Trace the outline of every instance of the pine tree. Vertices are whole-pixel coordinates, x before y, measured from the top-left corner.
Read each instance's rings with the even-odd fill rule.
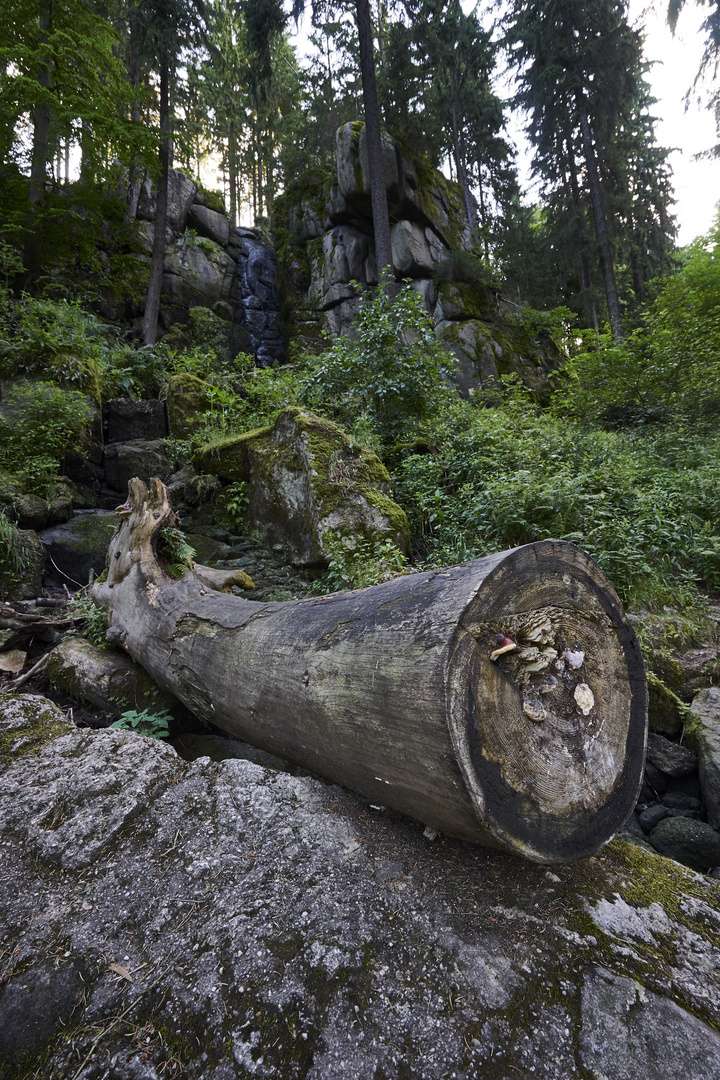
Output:
[[[658,227],[652,238],[656,251],[671,244],[672,228],[668,209],[671,196],[665,153],[654,142],[649,99],[643,77],[642,41],[639,33],[628,26],[626,0],[538,0],[530,4],[514,1],[507,27],[507,43],[519,73],[519,103],[529,112],[529,134],[535,148],[534,167],[544,181],[546,198],[558,194],[581,222],[583,210],[589,211],[595,236],[595,253],[600,267],[611,330],[616,339],[622,337],[623,329],[616,270],[625,257],[636,260],[638,291],[649,265],[650,217]],[[585,246],[584,231],[579,230],[577,254],[582,292],[588,295],[587,267],[583,265]],[[625,223],[636,247],[628,251],[622,237]]]

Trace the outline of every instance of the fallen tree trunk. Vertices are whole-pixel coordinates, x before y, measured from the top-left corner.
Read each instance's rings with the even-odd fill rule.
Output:
[[[172,581],[155,556],[159,532],[176,521],[162,483],[132,480],[121,521],[110,544],[108,581],[95,587],[95,596],[110,615],[110,634],[163,686],[199,715],[235,735],[451,835],[515,852],[537,861],[563,861],[592,854],[621,827],[634,806],[643,775],[648,690],[638,643],[610,583],[592,560],[570,543],[547,541],[496,554],[459,567],[410,575],[365,590],[280,603],[258,602],[216,592],[191,571]]]

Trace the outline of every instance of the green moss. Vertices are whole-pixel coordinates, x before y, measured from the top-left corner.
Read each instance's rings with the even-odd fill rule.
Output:
[[[678,735],[681,731],[688,718],[689,712],[688,706],[653,673],[649,672],[647,677],[649,696],[649,707],[648,712],[650,729],[655,732],[671,736]]]
[[[171,377],[167,387],[167,400],[170,432],[172,437],[186,439],[192,434],[194,427],[192,421],[211,407],[210,385],[196,376],[189,373],[181,373]]]
[[[232,436],[205,444],[196,451],[193,458],[194,463],[200,472],[216,475],[226,482],[248,482],[250,475],[250,452],[256,441],[267,439],[274,428],[270,426],[252,430],[237,436]]]
[[[0,767],[7,767],[18,757],[37,752],[45,745],[53,740],[74,730],[74,725],[51,702],[39,696],[0,692],[0,716],[12,723],[11,730],[0,730]]]

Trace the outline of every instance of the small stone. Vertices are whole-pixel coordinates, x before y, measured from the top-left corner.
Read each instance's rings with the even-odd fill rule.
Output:
[[[650,733],[648,737],[648,744],[647,757],[658,769],[668,776],[675,777],[681,777],[694,772],[697,768],[698,762],[697,755],[688,748],[672,742],[661,735]]]
[[[720,865],[720,835],[707,823],[680,816],[666,818],[659,823],[650,835],[649,839],[654,848],[662,854],[703,873],[709,869]]]

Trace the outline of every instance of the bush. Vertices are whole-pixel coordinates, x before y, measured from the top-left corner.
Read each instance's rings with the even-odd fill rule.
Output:
[[[386,444],[412,436],[453,395],[446,380],[451,364],[449,355],[435,337],[432,320],[424,309],[421,295],[405,283],[394,299],[382,289],[363,295],[361,309],[353,325],[353,338],[338,338],[318,360],[315,370],[306,383],[303,403],[336,419],[360,440],[367,442],[374,435]]]
[[[11,379],[26,375],[39,375],[52,382],[84,391],[99,402],[100,398],[99,362],[103,345],[116,330],[102,323],[78,304],[69,302],[24,297],[21,301],[7,306],[0,314],[0,378]]]
[[[619,344],[605,335],[585,335],[585,345],[569,365],[555,395],[553,407],[559,413],[614,428],[651,423],[695,419],[704,416],[715,420],[720,413],[720,221],[708,235],[697,240],[686,252],[685,261],[678,273],[657,287],[657,294],[644,313],[642,325]]]
[[[720,507],[714,495],[720,482],[720,438],[677,427],[672,433],[647,431],[628,434],[603,431],[556,419],[516,400],[499,408],[476,410],[461,404],[448,411],[434,433],[437,453],[407,456],[397,471],[395,495],[408,514],[419,550],[432,565],[445,565],[546,538],[564,539],[578,544],[600,563],[626,602],[668,594],[697,579],[715,588],[720,579]]]
[[[69,452],[80,449],[86,436],[91,414],[90,407],[84,395],[77,391],[63,389],[48,382],[22,384],[13,388],[8,398],[8,416],[0,416],[0,464],[12,472],[25,489],[43,494],[55,481],[62,458]]]

